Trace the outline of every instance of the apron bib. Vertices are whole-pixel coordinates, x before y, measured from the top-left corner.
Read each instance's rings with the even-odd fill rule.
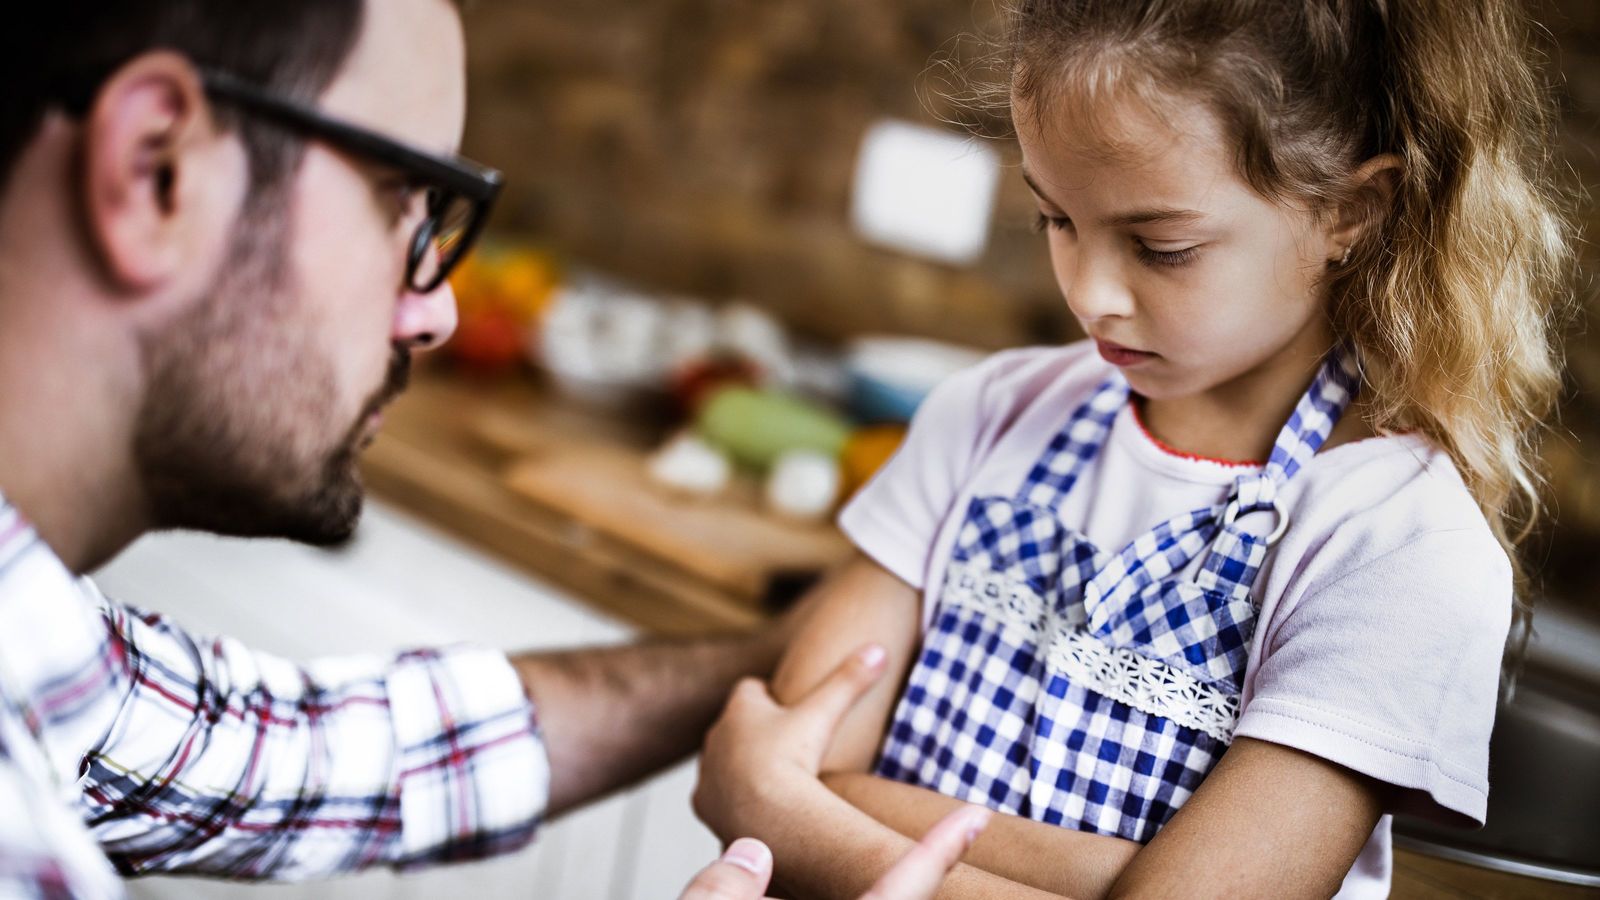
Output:
[[[1277,492],[1320,448],[1360,382],[1349,354],[1331,353],[1278,436],[1265,468],[1238,476],[1222,504],[1173,516],[1114,553],[1100,549],[1057,516],[1063,501],[1103,445],[1130,392],[1120,372],[1106,380],[1058,432],[1014,496],[975,496],[967,507],[930,625],[879,755],[875,774],[1035,820],[1146,843],[1189,797],[1229,745],[1236,722],[1257,607],[1250,592],[1267,553],[1289,522]],[[1246,531],[1241,519],[1265,511],[1277,517],[1270,535]],[[1180,574],[1203,552],[1202,566],[1192,581]]]

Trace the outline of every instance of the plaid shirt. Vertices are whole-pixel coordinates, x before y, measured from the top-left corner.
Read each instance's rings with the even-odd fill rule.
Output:
[[[392,658],[337,658],[302,666],[256,652],[231,639],[193,637],[161,617],[107,601],[88,579],[75,578],[0,496],[0,898],[121,897],[118,873],[186,872],[246,879],[305,879],[379,865],[402,867],[486,856],[520,847],[532,838],[548,797],[548,760],[522,686],[503,653],[467,648],[407,652]]]

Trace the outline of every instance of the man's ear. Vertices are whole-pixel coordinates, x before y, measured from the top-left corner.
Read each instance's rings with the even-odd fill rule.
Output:
[[[1328,232],[1328,258],[1332,263],[1339,264],[1348,259],[1348,251],[1382,221],[1384,211],[1388,209],[1398,189],[1403,172],[1403,159],[1392,153],[1375,156],[1362,163],[1349,177],[1347,199],[1337,210]]]
[[[168,51],[143,54],[122,67],[102,86],[84,122],[82,213],[92,247],[106,276],[119,288],[137,292],[159,287],[180,271],[205,223],[193,221],[203,210],[193,208],[194,182],[206,180],[201,171],[214,164],[215,154],[204,153],[218,138],[198,72],[186,58]]]

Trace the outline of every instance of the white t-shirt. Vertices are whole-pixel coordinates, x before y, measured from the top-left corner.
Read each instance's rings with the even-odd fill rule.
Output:
[[[1502,654],[1513,607],[1510,563],[1447,454],[1417,434],[1358,440],[1318,454],[1278,493],[1290,520],[1253,587],[1259,607],[1235,734],[1301,749],[1397,787],[1392,809],[1455,824],[1481,824],[1486,812],[1488,755]],[[1068,417],[1113,371],[1085,344],[1007,351],[947,380],[919,408],[904,447],[841,513],[840,524],[860,549],[923,594],[924,628],[932,614],[964,512],[974,495],[1012,495]],[[1118,414],[1106,444],[1065,499],[1060,518],[1101,548],[1118,548],[1174,514],[1220,503],[1240,469],[1234,464],[1179,455],[1161,446],[1144,431],[1130,407]],[[1385,815],[1344,882],[1339,898],[1387,896],[1392,865],[1389,816]]]

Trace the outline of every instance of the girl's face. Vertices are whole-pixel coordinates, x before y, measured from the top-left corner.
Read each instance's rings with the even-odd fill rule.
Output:
[[[1319,281],[1329,261],[1343,252],[1310,213],[1263,198],[1237,175],[1233,151],[1214,116],[1200,103],[1174,104],[1170,116],[1160,117],[1135,100],[1101,105],[1111,118],[1095,124],[1094,134],[1115,134],[1115,147],[1079,138],[1073,122],[1062,116],[1037,118],[1028,103],[1014,102],[1025,176],[1035,195],[1056,278],[1074,316],[1106,359],[1121,369],[1134,391],[1154,401],[1208,395],[1217,401],[1264,399],[1279,388],[1297,391],[1331,344]]]

